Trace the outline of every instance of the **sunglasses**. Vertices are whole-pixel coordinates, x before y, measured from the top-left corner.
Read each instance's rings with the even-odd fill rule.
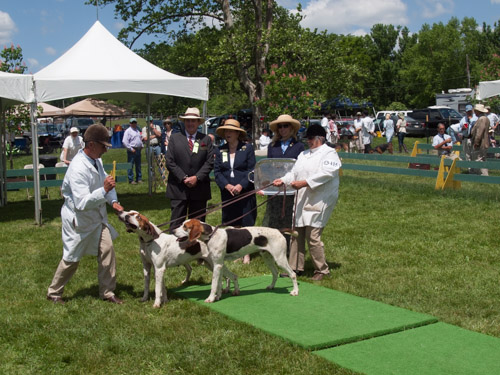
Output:
[[[284,128],[288,128],[289,126],[289,124],[280,124],[282,125],[278,125],[278,129]]]

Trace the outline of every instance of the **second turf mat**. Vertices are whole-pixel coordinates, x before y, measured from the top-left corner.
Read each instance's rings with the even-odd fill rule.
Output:
[[[279,279],[274,290],[266,290],[266,286],[271,282],[271,276],[260,276],[240,279],[241,296],[224,295],[221,301],[209,304],[203,302],[209,296],[210,285],[195,285],[174,289],[175,293],[226,315],[231,318],[248,324],[308,349],[319,349],[395,332],[436,322],[437,319],[429,315],[418,313],[304,282],[299,282],[300,294],[296,298],[288,295],[292,288],[291,280],[286,278]]]
[[[411,375],[496,375],[500,374],[500,339],[482,334],[470,331],[444,323],[438,323],[398,333],[350,344],[318,351],[314,353],[328,360],[355,371],[370,375],[386,375],[390,374]]]

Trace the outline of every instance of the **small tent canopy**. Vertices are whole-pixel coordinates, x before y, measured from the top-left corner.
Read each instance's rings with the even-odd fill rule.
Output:
[[[65,110],[55,106],[45,103],[41,102],[43,103],[38,103],[37,106],[42,108],[42,110],[39,116],[40,117],[47,117],[64,116],[65,112]]]
[[[27,103],[33,101],[33,90],[32,92],[33,80],[32,75],[13,74],[13,73],[0,72],[0,99],[2,107],[3,108],[8,105],[19,103]]]
[[[479,88],[478,88],[476,97],[478,100],[482,100],[495,96],[500,95],[500,80],[495,80],[497,81],[484,81],[479,83]]]
[[[96,21],[89,31],[70,49],[63,55],[51,64],[34,74],[36,101],[49,101],[71,97],[100,95],[104,97],[143,103],[152,102],[166,95],[192,98],[202,100],[208,100],[208,79],[203,77],[184,77],[173,74],[159,68],[144,59],[129,49],[114,37],[100,22]]]
[[[119,107],[115,105],[102,100],[88,98],[81,101],[75,103],[66,107],[64,111],[66,115],[79,116],[124,116],[128,114],[127,110]]]
[[[321,111],[323,112],[331,110],[340,110],[357,109],[368,108],[373,107],[373,104],[370,102],[357,103],[353,102],[350,98],[346,97],[337,97],[328,100],[322,103],[321,107]]]

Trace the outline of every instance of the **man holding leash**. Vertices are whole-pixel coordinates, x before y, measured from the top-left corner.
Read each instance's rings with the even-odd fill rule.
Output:
[[[114,292],[116,285],[116,270],[115,255],[112,241],[118,234],[107,221],[106,203],[111,205],[116,212],[124,211],[117,199],[114,179],[105,172],[100,158],[111,146],[107,129],[102,124],[94,124],[87,129],[84,135],[85,146],[72,160],[65,175],[61,190],[65,200],[61,211],[62,227],[63,255],[48,290],[47,299],[58,304],[64,304],[62,297],[64,288],[78,268],[80,259],[85,255],[97,256],[98,267],[99,294],[101,299],[117,304],[122,304],[121,300],[115,296]]]
[[[211,191],[209,175],[214,166],[214,154],[212,142],[209,136],[197,131],[198,127],[205,120],[200,115],[199,108],[188,108],[183,116],[178,117],[184,121],[185,130],[171,135],[166,154],[166,166],[169,172],[166,197],[170,199],[171,215],[171,231],[180,226],[188,214],[190,219],[194,217],[196,212],[201,213],[206,209],[207,202],[211,197]],[[199,219],[204,221],[204,216]]]

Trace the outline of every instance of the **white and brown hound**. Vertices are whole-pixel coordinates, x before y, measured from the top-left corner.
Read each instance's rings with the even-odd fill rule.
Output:
[[[141,302],[146,302],[149,298],[149,291],[151,266],[154,266],[155,274],[155,298],[154,307],[158,308],[164,303],[168,302],[167,297],[167,292],[163,278],[166,268],[182,265],[186,268],[187,274],[183,284],[189,280],[192,269],[188,262],[195,260],[208,258],[208,252],[206,244],[199,241],[195,241],[188,247],[182,248],[176,236],[163,233],[143,215],[136,211],[123,211],[117,215],[121,221],[125,223],[127,232],[133,232],[137,234],[139,238],[141,259],[143,264],[144,282],[144,293]]]
[[[295,273],[288,264],[286,253],[287,246],[285,238],[281,232],[277,229],[265,227],[246,227],[237,229],[230,227],[222,229],[217,229],[196,219],[189,219],[173,232],[182,241],[189,243],[199,240],[207,244],[210,258],[213,263],[213,273],[210,296],[204,301],[209,303],[220,299],[222,292],[222,272],[224,268],[224,261],[237,259],[251,253],[260,252],[265,262],[272,272],[272,282],[266,289],[274,289],[278,276],[277,265],[289,274],[293,284],[293,290],[289,293],[293,296],[300,294]],[[234,281],[234,295],[239,295],[239,286],[236,277]]]

